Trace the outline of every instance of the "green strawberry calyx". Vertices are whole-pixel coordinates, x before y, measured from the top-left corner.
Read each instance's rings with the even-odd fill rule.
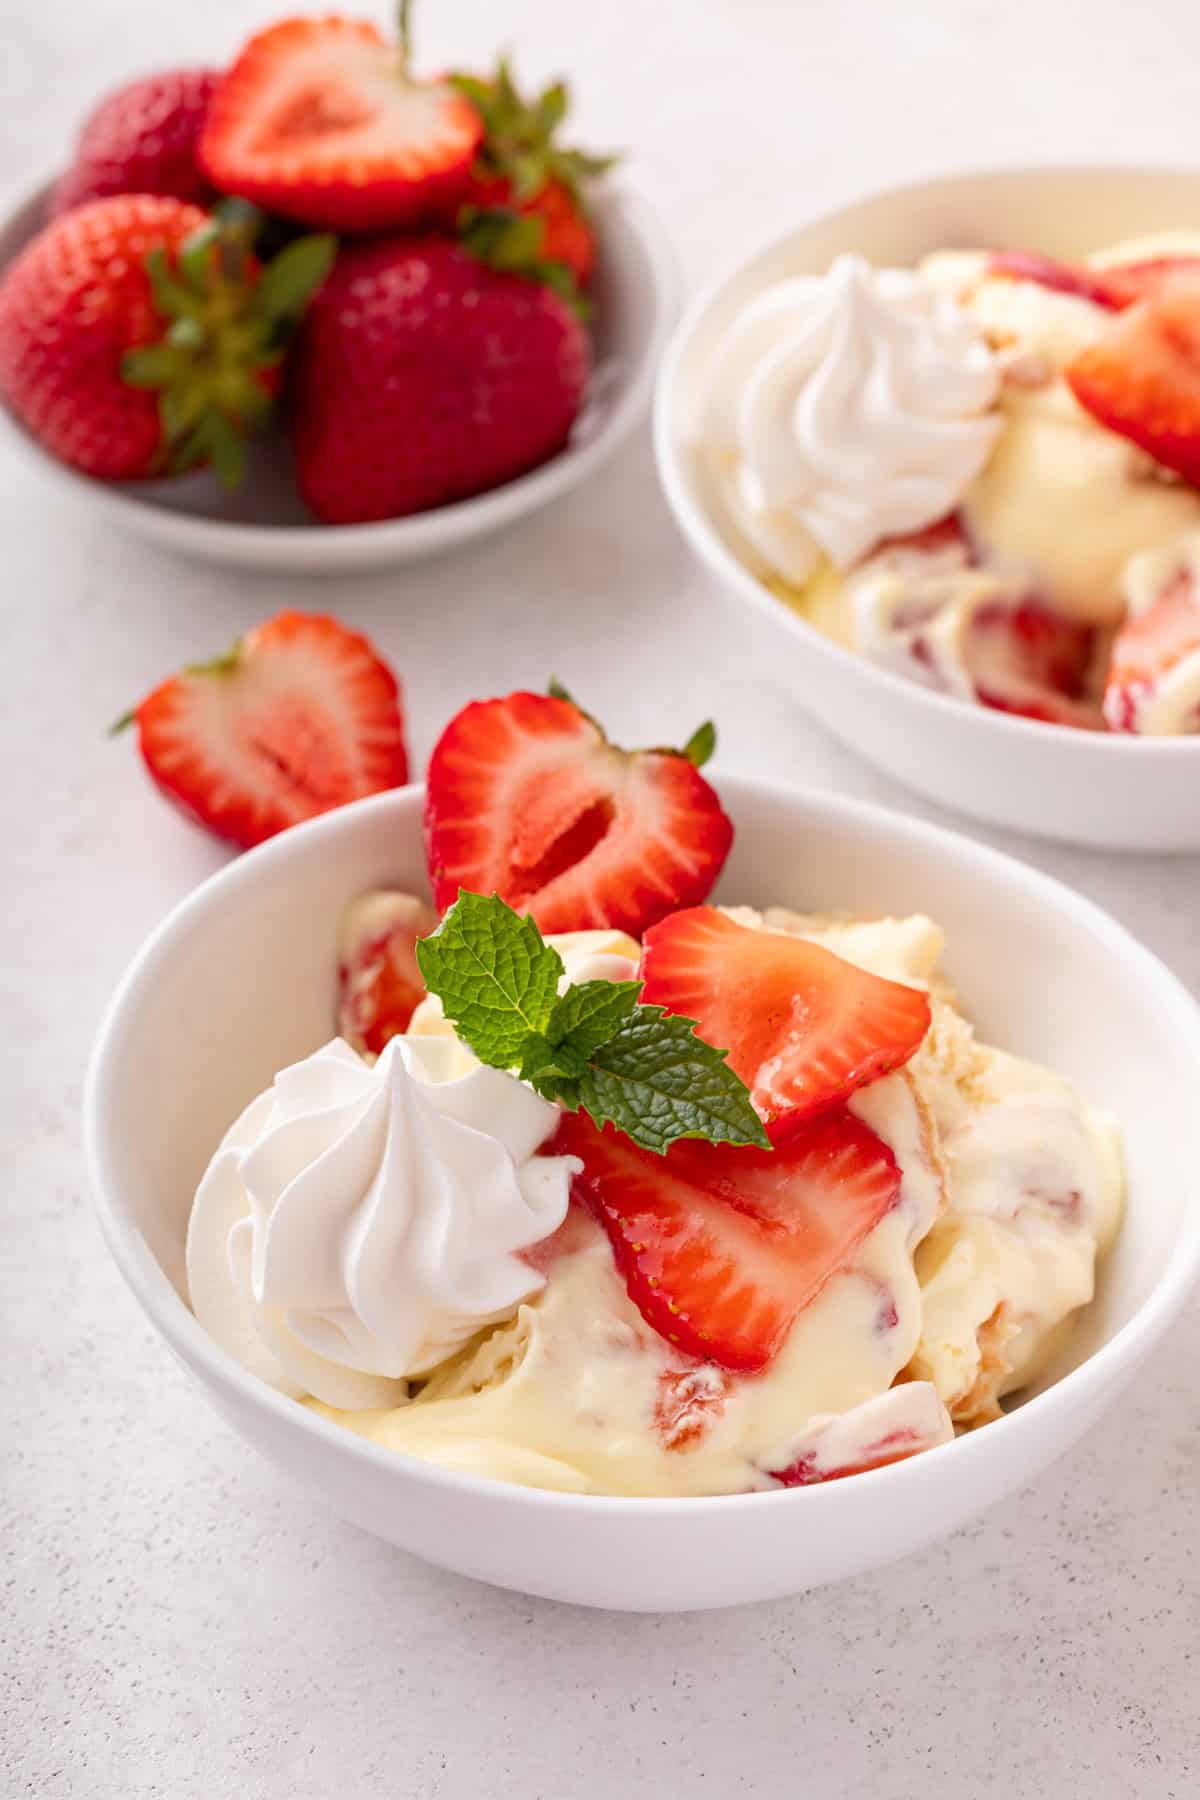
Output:
[[[544,222],[538,215],[523,213],[507,207],[479,207],[467,205],[460,209],[457,225],[458,242],[473,257],[490,268],[539,283],[551,289],[584,322],[590,317],[590,304],[580,290],[573,271],[561,260],[545,258],[542,254],[545,231]]]
[[[121,360],[121,377],[129,386],[156,392],[161,430],[160,471],[171,475],[209,464],[227,487],[237,486],[245,471],[247,436],[262,430],[271,418],[285,350],[307,306],[333,265],[337,240],[328,233],[297,238],[263,266],[251,255],[261,216],[243,202],[226,202],[185,240],[173,258],[162,245],[150,250],[145,263],[155,309],[165,328],[157,340],[130,349]]]
[[[485,135],[476,163],[476,174],[483,179],[506,179],[517,204],[532,199],[554,180],[566,188],[578,209],[586,213],[586,185],[606,172],[619,158],[614,155],[596,155],[558,145],[554,138],[569,109],[569,90],[562,80],[551,83],[533,101],[526,101],[517,87],[507,59],[502,57],[492,80],[462,73],[451,74],[449,81],[472,105],[481,117]]]

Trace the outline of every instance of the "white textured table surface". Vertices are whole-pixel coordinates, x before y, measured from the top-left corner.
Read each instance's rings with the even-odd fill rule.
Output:
[[[770,641],[746,635],[685,552],[659,499],[645,440],[561,508],[475,550],[424,568],[323,587],[226,575],[170,561],[61,506],[39,479],[0,450],[4,633],[4,1171],[0,1248],[1,1431],[0,1796],[287,1800],[712,1794],[741,1795],[1182,1800],[1199,1790],[1196,1308],[1101,1429],[1037,1484],[940,1548],[880,1574],[794,1601],[709,1616],[624,1618],[528,1601],[442,1574],[355,1532],[289,1492],[208,1413],[117,1280],[91,1221],[81,1155],[78,1102],[86,1050],[106,995],[145,931],[222,856],[154,798],[128,746],[104,743],[104,725],[173,665],[216,648],[285,602],[329,606],[373,635],[405,675],[417,766],[440,725],[466,698],[559,675],[627,741],[680,737],[709,712],[721,722],[720,767],[763,770],[928,811],[808,726],[774,675]],[[850,0],[838,6],[776,0],[427,1],[421,25],[430,62],[481,60],[501,29],[531,75],[574,71],[586,141],[636,145],[627,173],[668,216],[692,285],[778,221],[880,182],[950,166],[1060,158],[1194,159],[1200,9],[1182,0],[1131,13],[1126,0],[1041,0],[1034,30],[991,0]],[[273,10],[264,0],[12,1],[4,10],[0,177],[5,204],[56,164],[75,117],[97,90],[144,66],[221,57]],[[1127,860],[996,838],[1080,887],[1130,925],[1200,990],[1199,859]]]

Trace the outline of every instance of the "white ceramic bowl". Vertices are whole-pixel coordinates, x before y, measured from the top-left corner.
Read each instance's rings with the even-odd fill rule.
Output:
[[[1200,1265],[1200,1010],[1170,973],[1108,917],[1065,887],[969,840],[867,805],[728,778],[721,785],[738,833],[719,893],[727,899],[869,913],[931,910],[949,930],[949,972],[986,1038],[1057,1066],[1124,1125],[1130,1177],[1128,1219],[1053,1383],[994,1425],[907,1462],[822,1488],[734,1497],[644,1500],[540,1492],[444,1470],[372,1446],[275,1393],[228,1358],[196,1323],[183,1300],[184,1234],[193,1189],[226,1125],[278,1070],[330,1036],[338,914],[346,900],[377,883],[424,886],[419,787],[367,799],[286,833],[209,879],[156,930],[122,982],[95,1046],[86,1099],[86,1136],[99,1215],[109,1246],[137,1299],[227,1422],[300,1484],[358,1525],[435,1563],[497,1584],[566,1601],[639,1610],[683,1610],[777,1597],[865,1570],[931,1542],[1037,1474],[1101,1415],[1178,1312]]]
[[[1200,214],[1200,172],[1098,167],[1018,170],[944,177],[881,193],[795,228],[758,251],[702,293],[689,308],[664,359],[655,399],[655,443],[660,476],[681,529],[734,603],[757,614],[777,634],[779,675],[793,686],[798,703],[848,744],[898,779],[942,803],[1005,827],[1115,850],[1200,850],[1200,738],[1157,740],[1085,732],[1028,721],[931,692],[838,647],[788,609],[749,572],[723,538],[706,502],[696,469],[697,410],[712,349],[740,307],[769,283],[793,274],[824,271],[837,254],[856,249],[877,264],[908,266],[935,247],[1024,246],[1069,258],[1122,239],[1185,226]]]
[[[280,436],[255,446],[248,480],[231,496],[207,472],[170,481],[133,484],[102,483],[73,470],[46,453],[2,405],[0,415],[13,440],[63,489],[106,514],[117,524],[171,550],[219,564],[311,574],[327,574],[412,561],[453,549],[519,518],[567,492],[618,448],[642,417],[648,405],[658,363],[679,309],[680,282],[674,254],[661,223],[645,201],[616,186],[597,197],[596,210],[601,249],[594,290],[595,368],[589,398],[565,450],[535,471],[480,496],[401,519],[349,526],[320,525],[305,512],[291,477],[288,447]],[[0,224],[0,273],[42,226],[51,185],[47,183]]]

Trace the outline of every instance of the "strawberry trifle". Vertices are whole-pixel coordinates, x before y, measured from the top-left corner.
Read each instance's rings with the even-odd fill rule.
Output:
[[[703,727],[684,750],[621,751],[558,689],[473,703],[448,725],[428,767],[426,837],[432,902],[398,889],[361,895],[343,917],[331,1041],[277,1076],[217,1145],[192,1207],[186,1257],[192,1309],[213,1337],[264,1381],[356,1434],[444,1467],[556,1490],[618,1495],[713,1495],[777,1489],[854,1475],[941,1444],[1000,1415],[1005,1399],[1046,1376],[1119,1223],[1124,1182],[1116,1127],[1053,1072],[978,1043],[939,969],[943,935],[929,917],[856,918],[709,904],[734,832],[701,768],[714,734]]]
[[[840,256],[825,276],[797,276],[768,287],[737,314],[711,363],[699,429],[698,458],[713,504],[742,559],[788,606],[842,646],[935,690],[1030,719],[1156,737],[1200,732],[1200,237],[1182,234],[1115,245],[1072,265],[1020,250],[938,251],[913,270],[875,269],[855,255]]]

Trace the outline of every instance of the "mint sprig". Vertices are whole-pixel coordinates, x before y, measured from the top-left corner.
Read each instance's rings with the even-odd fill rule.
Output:
[[[572,1111],[583,1108],[598,1126],[609,1122],[643,1147],[661,1154],[680,1137],[770,1147],[745,1085],[727,1063],[727,1053],[697,1037],[694,1021],[639,1002],[640,982],[586,981],[557,994],[564,972],[562,960],[533,924],[495,895],[488,897],[462,891],[434,933],[416,943],[417,960],[429,991],[440,997],[446,1015],[481,1062],[516,1072],[540,1094]]]

